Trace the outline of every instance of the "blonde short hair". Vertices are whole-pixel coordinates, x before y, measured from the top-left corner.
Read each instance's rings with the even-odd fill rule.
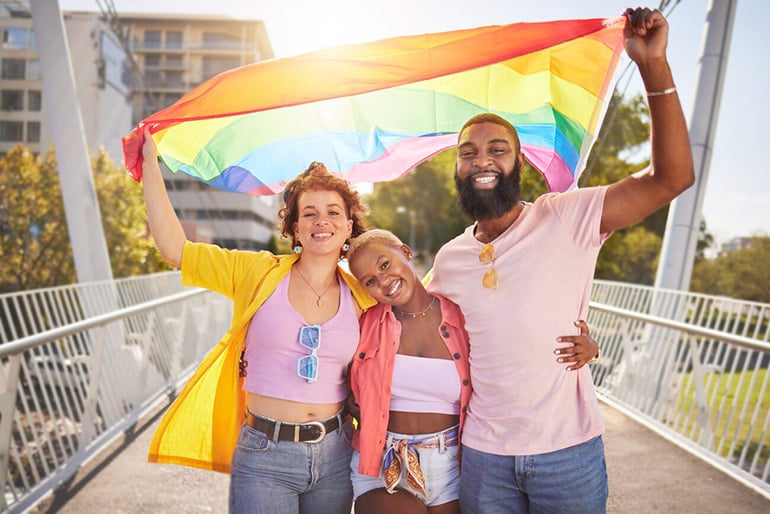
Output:
[[[351,240],[349,248],[347,252],[347,258],[349,262],[351,260],[356,251],[372,243],[379,243],[399,249],[405,244],[401,240],[390,231],[382,229],[372,229],[367,231],[366,231]]]

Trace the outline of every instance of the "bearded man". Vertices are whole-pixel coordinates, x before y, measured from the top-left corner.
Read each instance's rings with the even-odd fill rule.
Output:
[[[625,50],[638,67],[647,91],[651,122],[651,164],[648,170],[606,186],[543,195],[531,204],[519,199],[519,175],[523,160],[516,130],[510,123],[491,113],[471,118],[460,131],[455,178],[461,207],[477,221],[437,253],[429,289],[449,298],[462,308],[470,338],[471,381],[474,389],[469,405],[462,442],[461,509],[464,514],[562,512],[595,514],[605,512],[608,489],[602,435],[604,428],[588,365],[569,373],[553,356],[553,344],[559,335],[587,328],[575,321],[586,318],[597,255],[602,244],[612,232],[642,220],[692,185],[695,176],[686,124],[666,56],[668,23],[657,9],[626,9]]]

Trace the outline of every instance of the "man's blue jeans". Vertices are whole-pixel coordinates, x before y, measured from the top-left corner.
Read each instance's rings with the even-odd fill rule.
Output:
[[[605,513],[608,494],[608,485],[603,442],[600,436],[581,444],[545,454],[520,456],[501,456],[478,451],[463,445],[460,493],[461,509],[464,514],[541,514],[545,513],[600,514]]]
[[[274,442],[266,435],[244,424],[233,457],[230,483],[229,508],[230,514],[336,514],[351,512],[353,493],[350,475],[350,461],[352,453],[351,440],[352,427],[349,420],[341,429],[329,434],[319,444],[285,441]]]

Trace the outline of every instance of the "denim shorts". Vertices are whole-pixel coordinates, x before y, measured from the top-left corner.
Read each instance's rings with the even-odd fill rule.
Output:
[[[255,514],[329,514],[350,513],[352,505],[352,489],[349,466],[352,452],[351,442],[352,424],[348,420],[339,429],[327,434],[321,442],[315,444],[289,441],[272,441],[270,436],[246,424],[242,426],[232,461],[228,511],[232,514],[246,513]]]
[[[462,451],[462,470],[460,507],[463,514],[503,514],[549,512],[568,512],[572,514],[601,514],[605,512],[608,495],[608,483],[602,437],[598,436],[581,444],[544,454],[513,456],[497,455],[479,451],[464,445]]]
[[[455,442],[435,448],[415,448],[419,456],[420,467],[424,476],[426,497],[424,498],[407,483],[404,472],[396,488],[406,490],[419,498],[428,506],[435,506],[458,500],[460,482],[458,457],[459,445]],[[385,488],[382,466],[377,477],[362,474],[358,471],[360,455],[355,449],[350,464],[351,477],[353,485],[353,493],[355,499],[372,490]],[[421,440],[437,438],[446,430],[432,434],[424,434],[410,435],[386,432],[386,441],[384,455],[394,441],[403,440]]]

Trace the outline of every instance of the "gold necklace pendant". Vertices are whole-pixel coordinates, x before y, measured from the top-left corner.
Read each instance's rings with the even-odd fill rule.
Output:
[[[327,286],[321,294],[318,293],[304,276],[300,270],[295,266],[291,269],[296,270],[299,276],[317,297],[316,304],[318,307],[322,307],[323,303],[322,298],[335,282],[334,280]]]

